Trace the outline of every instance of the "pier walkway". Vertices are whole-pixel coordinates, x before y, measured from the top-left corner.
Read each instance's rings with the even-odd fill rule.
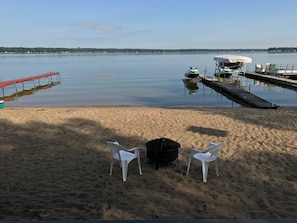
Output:
[[[33,82],[34,86],[34,90],[35,89],[40,85],[40,79],[47,78],[48,78],[48,82],[49,84],[58,83],[60,82],[60,72],[48,72],[50,73],[41,74],[33,76],[23,78],[15,79],[7,81],[0,81],[0,87],[2,90],[2,96],[4,99],[5,95],[4,89],[7,87],[14,86],[15,88],[15,95],[16,95],[20,92],[18,88],[18,84],[22,84],[22,88],[21,91],[23,91],[25,90],[24,83],[27,82]],[[57,77],[57,81],[53,81],[51,77],[55,76]],[[38,81],[38,83],[35,83],[35,81]]]
[[[211,78],[200,76],[202,83],[214,89],[218,92],[222,94],[231,100],[236,102],[244,106],[248,106],[251,107],[268,109],[280,107],[263,99],[253,94],[235,86],[228,83],[218,81],[218,79]]]
[[[283,77],[273,76],[275,75],[262,74],[251,72],[246,72],[244,73],[239,73],[239,75],[249,78],[262,81],[264,82],[273,84],[290,89],[295,90],[297,91],[297,80],[290,79]]]

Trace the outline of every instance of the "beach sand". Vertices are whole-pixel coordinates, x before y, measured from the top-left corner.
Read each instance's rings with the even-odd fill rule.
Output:
[[[6,107],[0,110],[1,117],[0,124],[0,220],[56,220],[83,219],[189,219],[238,218],[242,219],[267,218],[297,218],[297,109],[214,108],[157,108],[135,107],[114,107],[38,108]],[[109,177],[110,152],[106,145],[106,140],[117,141],[127,148],[140,147],[143,176],[139,175],[136,160],[129,164],[128,177],[127,182],[123,182],[119,165],[115,164],[113,175]],[[145,142],[160,137],[168,138],[181,143],[178,160],[168,165],[162,165],[157,171],[154,164],[149,162],[146,157]],[[190,148],[205,149],[209,142],[224,142],[218,161],[220,176],[216,177],[214,163],[210,164],[207,184],[202,182],[201,163],[193,161],[189,176],[185,176]]]

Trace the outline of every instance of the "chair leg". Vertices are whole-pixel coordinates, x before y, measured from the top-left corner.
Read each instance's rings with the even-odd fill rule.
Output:
[[[123,181],[126,181],[127,179],[128,165],[127,161],[122,161],[121,163],[122,167],[122,171]]]
[[[140,175],[142,175],[141,164],[140,157],[137,157],[137,159],[139,170]]]
[[[114,160],[112,158],[110,166],[110,175],[112,175],[113,168]]]
[[[190,157],[189,160],[186,174],[187,176],[189,173],[190,167],[192,159],[192,157]]]
[[[209,163],[207,162],[202,161],[202,170],[203,178],[203,182],[207,182],[208,168]]]
[[[219,176],[218,165],[217,160],[215,160],[215,165],[216,171],[216,175]]]

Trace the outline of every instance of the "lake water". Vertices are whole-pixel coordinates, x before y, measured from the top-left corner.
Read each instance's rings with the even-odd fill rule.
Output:
[[[213,76],[215,65],[214,56],[221,53],[214,54],[48,54],[28,54],[24,55],[12,54],[0,54],[0,79],[3,81],[36,75],[58,70],[61,75],[61,83],[48,89],[35,91],[32,95],[19,97],[14,100],[5,102],[5,106],[28,106],[32,107],[39,106],[45,107],[74,106],[140,106],[163,107],[241,107],[239,105],[199,82],[195,94],[191,94],[182,81],[185,72],[189,66],[197,66],[201,73],[207,68],[207,76]],[[282,107],[297,107],[297,92],[287,89],[241,77],[240,84],[252,93]],[[247,70],[254,71],[255,63],[297,64],[297,54],[242,53],[235,53],[253,58],[253,63],[247,65]],[[15,87],[5,88],[5,95],[15,92]],[[34,85],[30,82],[25,84],[25,89],[30,89]]]

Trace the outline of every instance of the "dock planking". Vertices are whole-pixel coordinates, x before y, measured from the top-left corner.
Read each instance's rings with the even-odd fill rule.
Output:
[[[34,90],[50,87],[59,83],[60,83],[60,72],[48,72],[48,73],[22,78],[15,79],[6,81],[0,81],[0,89],[2,89],[2,97],[0,97],[1,98],[6,100],[10,100],[10,98],[19,96],[17,95],[19,94],[24,94],[22,95],[29,94],[29,92],[33,90],[32,89],[28,90],[25,90],[24,82],[33,82],[34,84]],[[15,93],[11,95],[5,95],[4,89],[7,87],[11,87],[9,86],[14,86],[15,88]],[[40,79],[44,79],[42,78],[46,78],[50,79],[47,85],[40,86]],[[17,86],[18,84],[22,84],[22,89],[20,92]],[[56,76],[57,77],[57,81],[53,81],[52,78],[52,76]],[[38,82],[36,85],[35,81],[39,81]]]
[[[261,74],[253,72],[247,72],[243,73],[239,73],[239,74],[248,78],[255,79],[260,81],[269,83],[277,85],[283,87],[293,90],[297,91],[297,80],[287,78],[279,76],[270,75],[266,74]]]
[[[211,78],[201,77],[201,81],[206,85],[212,88],[225,96],[231,100],[236,102],[244,106],[252,107],[257,108],[270,109],[280,107],[272,103],[267,101],[253,94],[235,86],[228,83],[222,82],[220,82],[216,79]]]
[[[0,88],[4,88],[9,86],[14,85],[21,83],[37,80],[48,77],[56,76],[60,75],[60,72],[48,72],[50,73],[41,74],[33,76],[22,78],[6,81],[0,82]]]

